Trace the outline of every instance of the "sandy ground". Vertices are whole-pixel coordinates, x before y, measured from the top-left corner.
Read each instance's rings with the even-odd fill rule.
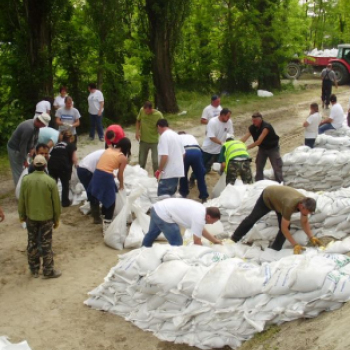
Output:
[[[145,350],[163,349],[178,350],[190,349],[189,346],[170,343],[160,341],[150,333],[144,332],[121,318],[111,314],[95,311],[83,305],[83,301],[87,298],[87,292],[99,285],[111,267],[117,264],[119,251],[112,250],[104,245],[100,225],[91,225],[91,218],[81,215],[77,206],[63,209],[60,227],[54,232],[53,243],[55,266],[61,269],[63,274],[59,279],[47,280],[32,278],[28,271],[26,255],[27,235],[18,222],[17,209],[10,176],[0,179],[0,194],[11,192],[2,202],[7,218],[0,226],[0,335],[8,335],[14,343],[26,339],[33,350],[60,350],[83,349],[95,350],[110,349],[137,349],[141,347]],[[313,320],[300,320],[282,325],[279,331],[245,344],[243,349],[260,350],[314,349],[323,350],[330,349],[337,350],[349,348],[350,342],[347,336],[348,325],[350,320],[349,305],[345,305],[342,309],[331,313],[325,313]],[[303,143],[303,130],[301,126],[308,113],[308,107],[310,103],[319,99],[319,87],[307,91],[297,103],[291,103],[286,97],[286,107],[274,110],[271,102],[271,109],[262,111],[267,121],[272,122],[281,139],[281,153],[286,153]],[[186,122],[175,126],[176,130],[184,129],[202,140],[204,133],[204,127],[192,122]],[[235,135],[239,136],[244,134],[250,121],[249,114],[234,117]],[[80,139],[79,156],[80,158],[92,151],[103,147],[102,143],[88,143],[83,135]],[[338,97],[346,111],[349,96],[347,87],[338,92]],[[208,176],[208,185],[211,190],[219,177],[215,172]],[[131,163],[137,163],[138,143],[133,142]],[[196,198],[198,194],[194,188],[191,193],[191,198]],[[131,128],[127,132],[133,141],[133,133]],[[251,154],[255,156],[256,150]]]

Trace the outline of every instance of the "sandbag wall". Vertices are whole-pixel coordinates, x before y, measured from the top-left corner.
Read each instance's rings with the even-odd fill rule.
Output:
[[[278,324],[300,318],[315,318],[321,311],[332,311],[341,307],[343,302],[350,300],[350,258],[339,254],[322,253],[312,248],[302,255],[294,256],[291,249],[278,252],[268,250],[261,253],[259,258],[254,260],[242,260],[237,253],[252,248],[232,243],[211,248],[200,246],[192,246],[172,247],[166,244],[134,250],[121,256],[118,264],[109,271],[104,283],[89,293],[90,297],[84,303],[94,309],[106,311],[123,317],[141,329],[153,332],[159,339],[179,343],[183,343],[203,349],[220,348],[227,345],[234,349],[271,324]],[[282,252],[286,257],[279,259]],[[264,260],[265,252],[269,258]]]

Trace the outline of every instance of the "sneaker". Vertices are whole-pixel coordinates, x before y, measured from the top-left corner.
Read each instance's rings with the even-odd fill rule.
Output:
[[[43,278],[46,279],[53,278],[57,278],[61,276],[62,274],[60,270],[57,270],[53,269],[51,273],[47,275],[44,275]]]

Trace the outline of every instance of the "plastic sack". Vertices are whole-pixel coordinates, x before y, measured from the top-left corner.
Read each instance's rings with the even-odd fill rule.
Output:
[[[8,339],[6,336],[0,336],[0,350],[31,350],[31,349],[28,344],[27,341],[23,341],[17,344],[12,344]]]
[[[121,190],[117,193],[116,194],[116,201],[114,213],[115,216],[119,214],[124,206],[126,202],[126,194],[125,190]]]
[[[126,202],[119,214],[115,218],[106,231],[104,236],[104,240],[105,244],[114,249],[121,250],[123,249],[124,242],[127,234],[127,222],[133,202],[143,194],[147,190],[143,187],[139,186],[140,187],[135,188],[126,199]]]
[[[216,198],[220,196],[221,192],[225,189],[226,185],[226,174],[224,171],[220,177],[218,181],[213,189],[212,194],[212,198]]]
[[[21,183],[23,179],[24,176],[28,174],[28,168],[25,168],[22,173],[17,184],[15,191],[15,195],[17,199],[19,199],[20,193]]]

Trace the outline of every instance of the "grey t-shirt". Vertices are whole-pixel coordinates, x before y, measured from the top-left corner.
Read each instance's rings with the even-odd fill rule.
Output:
[[[55,116],[56,117],[60,118],[61,121],[68,125],[63,125],[58,127],[60,132],[69,128],[68,124],[69,125],[72,125],[81,117],[79,111],[75,108],[73,107],[69,109],[67,109],[64,107],[57,109]],[[77,134],[76,133],[76,129],[75,127],[71,127],[70,129],[73,135]]]
[[[34,119],[29,119],[19,124],[18,126],[12,135],[8,143],[8,147],[13,150],[18,151],[23,158],[23,161],[25,161],[28,153],[34,146],[37,142],[38,138],[39,129],[34,127]]]
[[[335,82],[335,78],[336,79],[334,71],[330,69],[326,68],[322,70],[321,77],[322,79],[328,81],[326,80],[330,81],[329,80],[333,82]]]

